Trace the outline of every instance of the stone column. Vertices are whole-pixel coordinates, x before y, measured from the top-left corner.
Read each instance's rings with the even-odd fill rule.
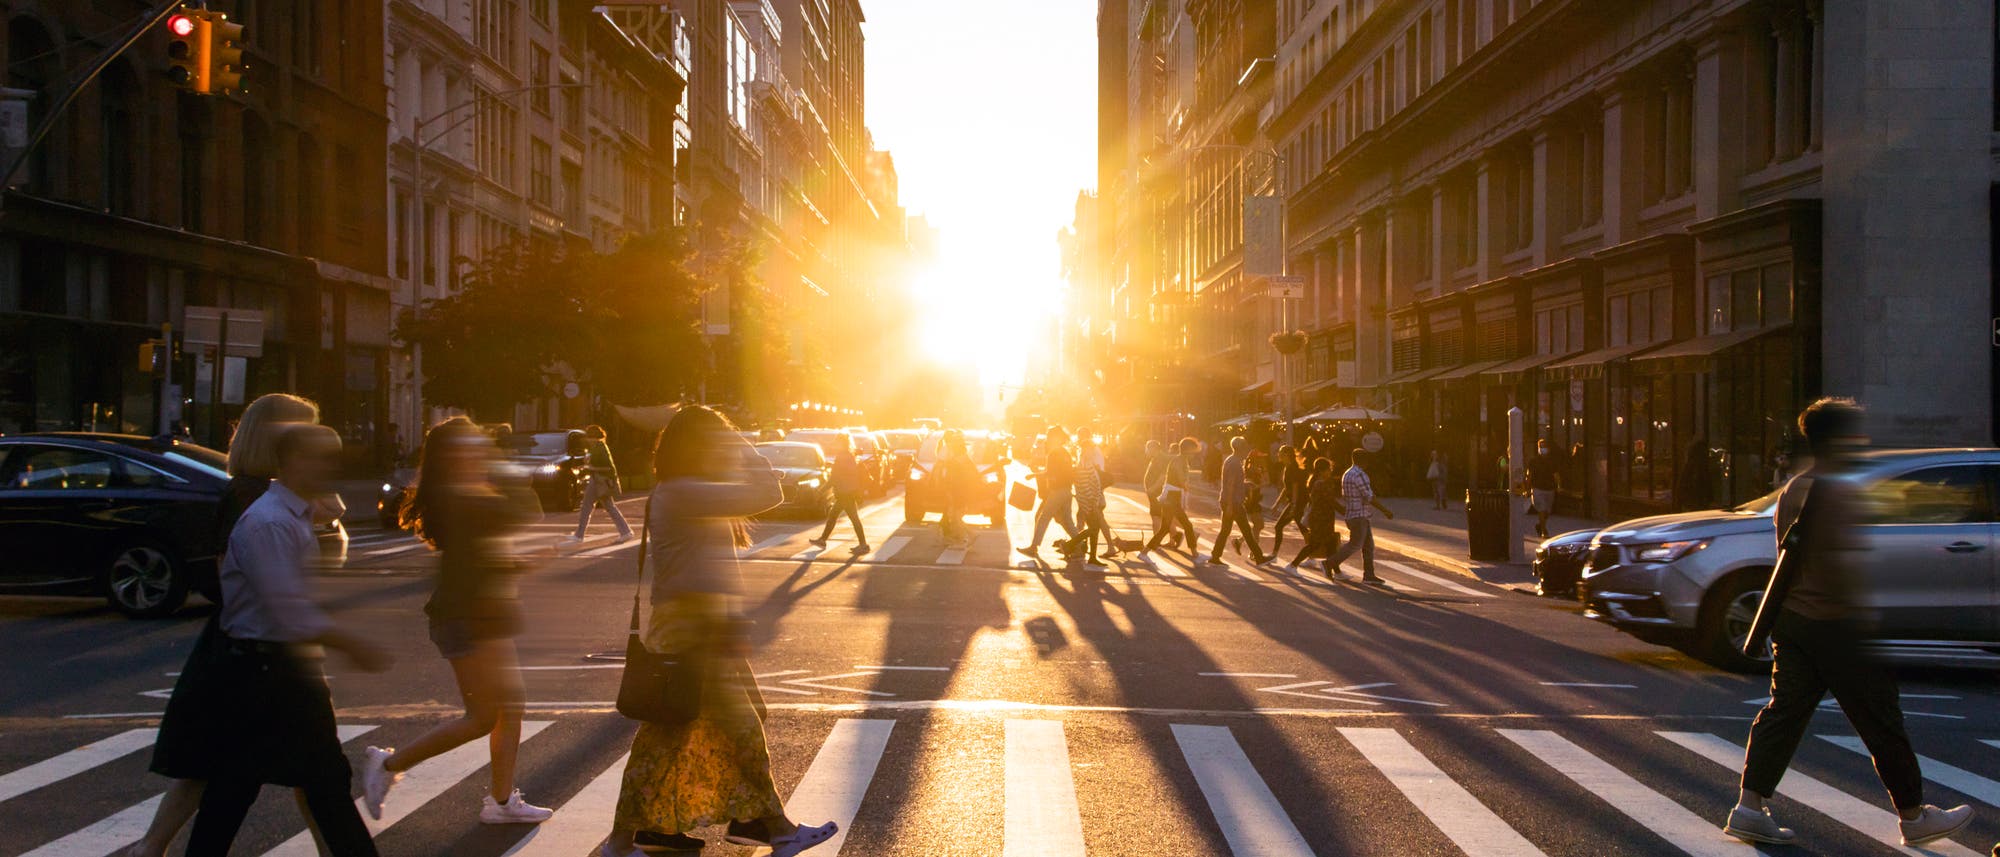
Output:
[[[1385,280],[1388,267],[1386,258],[1386,226],[1380,212],[1370,211],[1362,214],[1355,228],[1356,288],[1355,292],[1356,372],[1358,381],[1363,384],[1373,383],[1388,374],[1387,350],[1389,345],[1387,332]]]
[[[1490,278],[1493,261],[1498,254],[1494,225],[1499,220],[1493,207],[1500,201],[1492,186],[1492,161],[1490,155],[1482,154],[1478,158],[1475,168],[1476,199],[1475,212],[1476,220],[1475,235],[1476,239],[1475,268],[1477,282],[1485,282]]]
[[[1744,123],[1740,121],[1746,83],[1744,72],[1744,31],[1737,26],[1719,26],[1697,37],[1693,89],[1693,139],[1692,162],[1696,217],[1707,220],[1738,208],[1738,190],[1744,170]]]
[[[1638,237],[1634,232],[1636,228],[1641,174],[1639,162],[1640,105],[1631,97],[1631,88],[1625,81],[1619,81],[1599,92],[1603,113],[1603,152],[1602,213],[1603,240],[1604,246],[1615,246]]]
[[[1443,183],[1431,186],[1429,196],[1430,246],[1423,251],[1429,254],[1431,271],[1437,294],[1442,294],[1448,290],[1449,277],[1445,233],[1445,196]]]

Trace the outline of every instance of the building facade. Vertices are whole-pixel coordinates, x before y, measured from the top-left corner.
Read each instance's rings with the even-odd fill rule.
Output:
[[[1994,24],[1991,4],[1945,2],[1925,21],[1904,20],[1861,0],[1662,0],[1608,5],[1568,0],[1281,0],[1275,6],[1275,73],[1210,84],[1253,96],[1255,127],[1238,133],[1277,152],[1289,270],[1307,279],[1297,314],[1309,336],[1291,405],[1365,404],[1393,411],[1391,478],[1416,481],[1429,448],[1444,451],[1461,481],[1503,485],[1509,410],[1520,408],[1529,438],[1548,439],[1564,460],[1563,508],[1603,517],[1736,502],[1767,492],[1786,467],[1796,409],[1820,393],[1857,395],[1873,408],[1876,439],[1893,445],[1990,444],[1993,436],[1992,247]],[[1165,224],[1206,233],[1235,233],[1227,212],[1194,210]],[[1189,264],[1200,290],[1231,283],[1226,270]],[[1204,404],[1217,420],[1254,403],[1212,399]],[[1167,148],[1190,151],[1208,140],[1170,133]],[[1228,324],[1255,332],[1260,314],[1240,312]],[[1237,379],[1254,392],[1262,378],[1239,367]],[[1279,408],[1278,391],[1253,406]]]
[[[382,230],[384,171],[383,8],[361,4],[334,13],[320,5],[220,0],[209,5],[245,26],[246,92],[224,97],[183,94],[168,84],[164,34],[148,33],[82,92],[6,191],[0,222],[0,432],[64,429],[156,433],[182,421],[202,441],[220,446],[243,401],[269,391],[297,391],[320,402],[327,423],[342,429],[354,467],[378,464],[393,450],[387,434],[392,290]],[[39,121],[67,80],[153,4],[130,0],[86,4],[19,0],[0,4],[5,25],[8,86],[40,93],[30,102],[30,122]],[[162,409],[162,376],[138,366],[138,347],[168,325],[182,331],[188,306],[259,311],[265,322],[261,355],[225,364],[222,404],[214,409],[196,377],[197,348],[173,358],[176,385]]]

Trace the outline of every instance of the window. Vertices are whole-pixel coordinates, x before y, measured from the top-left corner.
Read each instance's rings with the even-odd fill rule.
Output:
[[[1566,355],[1582,350],[1584,338],[1583,305],[1579,302],[1536,311],[1536,353],[1543,355]]]
[[[552,210],[555,206],[553,164],[553,151],[549,144],[539,139],[531,141],[531,197],[536,204]]]
[[[530,0],[529,7],[531,17],[537,22],[547,26],[550,22],[550,0]]]
[[[1977,464],[1926,468],[1885,480],[1864,490],[1861,500],[1861,520],[1870,524],[1951,524],[1987,522],[1993,520],[1986,468]]]
[[[29,447],[23,452],[17,452],[6,487],[15,490],[55,491],[70,490],[99,490],[111,487],[119,469],[112,457],[89,451],[56,447]]]
[[[1613,295],[1606,300],[1607,347],[1650,344],[1672,339],[1671,318],[1672,287],[1661,286]]]
[[[1494,168],[1494,185],[1500,197],[1502,222],[1497,226],[1506,251],[1516,251],[1528,248],[1534,240],[1534,169],[1532,153],[1522,146],[1514,146],[1499,155]]]
[[[518,113],[513,106],[500,102],[495,102],[478,113],[475,122],[475,163],[479,171],[490,180],[511,188],[516,176],[515,154],[517,150],[515,144]],[[490,96],[485,91],[479,91],[479,96]]]
[[[1792,320],[1792,265],[1786,261],[1730,272],[1713,274],[1707,278],[1702,294],[1700,334],[1711,335],[1785,324]]]
[[[1647,90],[1642,105],[1644,171],[1641,200],[1650,205],[1680,198],[1692,189],[1693,89],[1692,70],[1685,61],[1679,61],[1663,70]]]
[[[561,165],[561,178],[562,204],[565,217],[572,228],[580,228],[584,221],[584,203],[582,187],[582,167],[574,161],[564,160]]]
[[[341,179],[338,183],[338,229],[345,240],[358,240],[363,220],[363,183],[354,180],[361,172],[357,154],[351,147],[343,145],[336,147],[335,160],[335,172]]]
[[[321,35],[322,3],[298,3],[296,11],[291,17],[293,24],[293,65],[309,74],[318,75],[321,71],[321,55],[320,51]]]
[[[538,44],[531,48],[532,57],[530,67],[530,85],[534,87],[530,92],[531,107],[543,115],[549,115],[552,110],[552,91],[549,87],[552,77],[552,56],[549,51]]]
[[[473,23],[474,37],[478,48],[503,65],[510,65],[514,62],[516,30],[519,14],[518,0],[473,0]]]
[[[1603,193],[1603,158],[1604,152],[1602,114],[1593,107],[1588,107],[1566,128],[1558,139],[1559,155],[1564,162],[1561,186],[1560,217],[1565,231],[1575,231],[1601,223]]]
[[[1452,259],[1458,269],[1473,267],[1478,262],[1479,234],[1478,190],[1476,180],[1468,175],[1453,182],[1448,189],[1447,195],[1453,239],[1452,244]]]
[[[1819,147],[1820,25],[1817,13],[1793,6],[1776,8],[1753,35],[1755,48],[1751,110],[1751,165],[1788,161]]]

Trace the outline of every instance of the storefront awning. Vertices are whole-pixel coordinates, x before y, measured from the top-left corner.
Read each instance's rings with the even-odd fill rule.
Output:
[[[1406,383],[1417,375],[1425,371],[1421,369],[1414,369],[1392,374],[1372,385],[1368,385],[1369,388],[1379,388]]]
[[[1281,417],[1274,413],[1263,413],[1261,414],[1245,414],[1213,424],[1213,427],[1226,429],[1235,428],[1244,428],[1255,423],[1263,422],[1267,423],[1280,421]]]
[[[1443,366],[1425,369],[1403,377],[1384,382],[1383,386],[1396,385],[1405,386],[1433,379],[1456,367]]]
[[[1648,343],[1614,346],[1591,351],[1544,367],[1545,374],[1564,380],[1582,380],[1601,376],[1605,366],[1616,362],[1620,362],[1665,346],[1665,342]]]
[[[1491,360],[1465,364],[1441,373],[1429,379],[1435,381],[1453,381],[1466,379],[1477,375],[1487,369],[1501,365],[1508,361],[1500,360]]]
[[[1526,373],[1576,355],[1572,354],[1535,354],[1502,363],[1481,371],[1482,379],[1491,379],[1495,383],[1512,383],[1520,380]]]
[[[1251,384],[1244,387],[1239,390],[1239,394],[1261,394],[1270,391],[1274,383],[1269,380],[1262,380]]]
[[[1704,362],[1730,349],[1741,346],[1775,333],[1790,329],[1788,324],[1734,331],[1681,341],[1633,358],[1635,362],[1657,366],[1661,362]]]
[[[1338,379],[1325,379],[1318,381],[1312,382],[1298,388],[1295,392],[1299,394],[1310,394],[1338,386]]]

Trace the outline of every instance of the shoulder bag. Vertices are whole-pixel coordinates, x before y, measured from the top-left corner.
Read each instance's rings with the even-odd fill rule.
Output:
[[[1813,512],[1813,481],[1809,479],[1805,484],[1805,493],[1798,516],[1787,528],[1779,542],[1777,557],[1743,645],[1743,654],[1752,657],[1760,657],[1771,633],[1784,602],[1797,580],[1803,558],[1803,543],[1810,530],[1805,526]]]
[[[676,726],[691,722],[698,716],[706,688],[708,653],[697,649],[675,653],[656,653],[645,647],[641,622],[641,602],[645,581],[645,568],[648,557],[652,501],[649,497],[644,521],[638,563],[638,583],[635,589],[626,652],[626,659],[616,702],[616,711],[629,719],[666,726]]]

